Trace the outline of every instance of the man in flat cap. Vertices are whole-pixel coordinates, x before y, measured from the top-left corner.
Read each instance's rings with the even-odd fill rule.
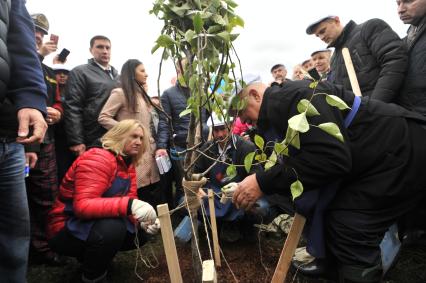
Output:
[[[319,82],[314,95],[309,81],[304,80],[288,82],[281,87],[268,87],[254,77],[244,77],[246,86],[237,93],[243,107],[239,112],[240,119],[255,123],[266,144],[272,142],[288,144],[288,153],[279,146],[269,147],[274,150],[276,163],[267,170],[250,175],[240,182],[233,196],[233,200],[237,207],[248,209],[264,194],[277,193],[293,197],[298,212],[306,216],[314,232],[307,235],[307,251],[325,266],[329,265],[331,270],[338,273],[339,282],[380,282],[382,276],[381,253],[379,246],[388,227],[409,209],[418,203],[426,193],[426,175],[422,172],[426,159],[426,149],[424,145],[426,131],[422,126],[426,121],[423,116],[405,109],[395,104],[389,104],[366,97],[359,97],[342,87],[325,81]],[[313,199],[313,205],[303,210],[301,205],[308,198]],[[311,107],[302,107],[301,99],[312,102]],[[299,130],[297,136],[288,132],[288,127]],[[328,98],[325,94],[336,96],[342,100]],[[340,105],[339,109],[330,105]],[[303,186],[297,185],[298,180]]]
[[[284,64],[278,63],[280,64],[275,64],[271,69],[270,71],[274,79],[273,83],[272,81],[271,84],[271,85],[275,85],[282,86],[282,84],[286,82],[287,70]]]
[[[334,46],[335,50],[331,60],[331,69],[333,73],[332,83],[343,85],[344,89],[352,89],[346,69],[342,53],[342,49],[346,47],[349,49],[362,94],[386,102],[394,102],[398,94],[398,91],[402,84],[407,66],[407,60],[406,49],[402,41],[386,22],[379,19],[375,19],[369,20],[359,25],[352,21],[343,26],[338,16],[328,16],[322,18],[308,26],[306,33],[310,35],[314,34],[327,44],[327,48]]]

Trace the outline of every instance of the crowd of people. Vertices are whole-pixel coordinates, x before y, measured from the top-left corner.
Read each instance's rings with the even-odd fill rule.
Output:
[[[343,25],[338,16],[322,17],[307,27],[306,35],[315,35],[327,45],[324,49],[314,50],[308,59],[295,66],[290,80],[285,65],[280,62],[271,67],[272,82],[266,85],[258,75],[243,75],[244,84],[234,89],[234,95],[245,102],[243,109],[228,109],[228,114],[237,114],[231,118],[202,109],[200,116],[203,154],[194,165],[194,173],[208,177],[207,184],[197,193],[207,207],[206,188],[212,188],[216,194],[215,204],[222,240],[236,241],[249,233],[238,233],[265,217],[271,219],[280,212],[292,214],[296,211],[308,217],[307,250],[313,260],[295,267],[303,274],[328,277],[341,282],[380,282],[384,273],[382,241],[391,225],[397,225],[403,243],[414,241],[426,228],[421,218],[411,216],[425,213],[421,207],[426,195],[426,176],[422,171],[426,156],[423,141],[426,136],[426,82],[425,78],[426,48],[426,0],[397,0],[397,11],[404,24],[411,24],[406,37],[402,39],[381,19],[373,19],[357,25],[353,20]],[[0,33],[0,216],[0,278],[6,282],[25,282],[28,263],[64,266],[68,257],[74,257],[82,264],[82,282],[105,282],[109,266],[117,252],[136,248],[135,241],[142,245],[161,229],[155,207],[163,202],[175,209],[183,200],[183,153],[187,150],[189,115],[180,115],[187,107],[190,90],[178,81],[159,97],[149,95],[145,65],[137,59],[126,60],[119,73],[111,64],[111,40],[106,36],[96,35],[88,42],[92,58],[71,70],[62,57],[55,55],[52,68],[45,64],[44,57],[57,51],[55,37],[46,40],[51,25],[43,13],[29,15],[23,0],[0,1],[0,28],[8,33]],[[300,135],[300,147],[289,147],[290,155],[279,159],[268,171],[255,164],[248,173],[243,168],[245,156],[256,149],[253,140],[254,134],[263,136],[265,143],[283,141],[290,117],[298,113],[297,103],[306,97],[321,114],[307,119],[311,125],[334,123],[340,130],[344,143],[316,127]],[[363,97],[354,96],[342,53],[344,46],[349,49]],[[317,91],[337,96],[351,108],[341,111],[330,106],[322,96],[312,97],[311,81],[318,81]],[[292,204],[290,187],[297,179],[303,183],[304,191]],[[223,202],[218,196],[226,185],[233,186],[232,202]],[[157,158],[170,159],[171,171],[159,170]],[[188,62],[186,58],[175,63],[177,76],[181,76]],[[234,177],[227,177],[228,164],[240,165]]]

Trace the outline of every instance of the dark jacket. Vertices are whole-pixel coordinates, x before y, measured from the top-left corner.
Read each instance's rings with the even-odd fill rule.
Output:
[[[316,127],[311,126],[308,132],[300,134],[300,150],[290,146],[290,157],[285,157],[281,162],[270,169],[255,175],[262,191],[269,194],[275,192],[288,195],[290,186],[298,177],[306,191],[320,188],[339,180],[343,183],[337,195],[334,206],[347,209],[383,209],[393,205],[392,209],[407,209],[407,202],[413,201],[421,194],[426,183],[426,176],[422,173],[424,161],[426,163],[426,150],[423,145],[426,133],[416,122],[425,123],[426,119],[420,115],[393,104],[388,104],[363,96],[357,114],[348,128],[343,127],[343,120],[349,111],[341,111],[327,104],[324,95],[316,95],[311,101],[321,115],[308,117],[309,124],[316,125],[323,123],[333,122],[339,127],[345,141],[344,143]],[[313,90],[309,87],[310,81],[297,81],[286,84],[280,88],[269,88],[265,93],[261,106],[258,123],[259,134],[263,135],[272,130],[279,134],[285,135],[288,124],[287,120],[298,113],[297,104],[302,99],[310,99]],[[354,97],[352,92],[326,82],[321,82],[318,86],[317,93],[326,93],[338,96],[345,101],[347,105],[352,106]]]
[[[426,15],[420,24],[421,25],[415,34],[413,39],[409,42],[408,38],[405,38],[408,48],[408,70],[397,103],[406,108],[426,116]],[[414,26],[410,26],[409,33],[413,32]]]
[[[179,116],[180,113],[186,109],[187,105],[187,100],[190,96],[189,89],[179,86],[178,84],[164,91],[161,97],[161,105],[164,111],[170,116],[172,121],[173,133],[171,133],[170,125],[166,116],[160,112],[157,136],[157,149],[168,149],[170,146],[170,135],[174,136],[174,141],[175,145],[186,148],[186,141],[190,119],[190,115]],[[208,116],[207,112],[204,108],[202,112],[203,130],[203,135],[206,137],[208,130],[206,123]]]
[[[117,84],[116,79],[119,73],[112,67],[112,74],[115,79],[113,79],[99,66],[95,63],[94,59],[90,59],[87,64],[78,66],[70,71],[65,91],[65,99],[63,104],[64,110],[64,118],[68,142],[70,146],[84,143],[87,147],[93,145],[95,141],[103,135],[106,131],[98,122],[98,117],[101,110],[112,90]]]
[[[334,47],[335,51],[331,59],[331,70],[334,72],[330,82],[341,85],[346,89],[352,90],[342,54],[342,48],[346,47],[349,49],[361,91],[363,96],[368,96],[386,102],[394,102],[397,96],[403,81],[407,66],[407,58],[406,49],[402,41],[386,22],[379,19],[373,19],[358,25],[355,22],[351,21],[345,26],[340,36],[328,47]]]
[[[26,9],[24,1],[20,0],[12,1],[0,0],[0,86],[0,105],[0,137],[15,138],[17,134],[17,124],[16,111],[22,108],[32,108],[37,109],[46,115],[46,87],[44,83],[41,67],[35,47],[34,26],[31,18]],[[7,88],[3,87],[7,84]]]

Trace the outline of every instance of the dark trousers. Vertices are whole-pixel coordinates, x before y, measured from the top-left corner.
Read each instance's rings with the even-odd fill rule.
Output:
[[[65,228],[49,241],[49,245],[51,249],[59,254],[68,256],[75,257],[82,263],[83,276],[88,279],[95,279],[105,274],[110,263],[118,251],[123,251],[130,250],[135,248],[134,240],[136,234],[129,233],[126,227],[125,220],[121,218],[106,218],[96,220],[86,241],[83,241],[75,237]],[[148,238],[146,233],[139,229],[138,236],[140,247],[146,242]]]
[[[55,149],[54,144],[40,144],[40,152],[37,152],[38,160],[34,168],[30,170],[29,176],[26,181],[31,227],[31,239],[30,246],[32,252],[41,253],[45,253],[49,251],[46,233],[47,219],[47,215],[51,208],[58,192],[57,179],[57,173]]]

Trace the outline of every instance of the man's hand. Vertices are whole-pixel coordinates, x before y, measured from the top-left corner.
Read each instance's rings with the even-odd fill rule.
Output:
[[[233,202],[237,208],[241,208],[246,210],[250,210],[255,203],[263,194],[257,182],[255,174],[252,174],[244,179],[243,181],[239,183],[233,195]]]
[[[26,152],[25,154],[26,160],[26,164],[28,164],[31,169],[34,168],[38,159],[38,157],[36,153],[34,152]]]
[[[36,109],[30,108],[23,108],[18,111],[17,116],[19,125],[18,132],[18,138],[15,140],[19,143],[24,144],[41,143],[43,140],[48,126],[47,125],[40,111]],[[29,136],[29,127],[32,127],[33,131],[31,136]]]
[[[57,123],[60,121],[61,117],[61,113],[60,111],[56,109],[51,107],[47,107],[47,115],[48,113],[46,120],[48,124],[48,125],[52,125]]]
[[[82,154],[86,151],[86,147],[85,144],[79,144],[77,145],[76,145],[69,147],[70,151],[74,153],[77,157],[78,156]]]
[[[50,41],[43,43],[43,44],[38,51],[43,57],[45,57],[50,54],[57,51],[57,45],[56,43],[52,41]]]
[[[167,156],[168,154],[166,149],[157,149],[155,153],[155,155],[156,157],[161,156]]]

